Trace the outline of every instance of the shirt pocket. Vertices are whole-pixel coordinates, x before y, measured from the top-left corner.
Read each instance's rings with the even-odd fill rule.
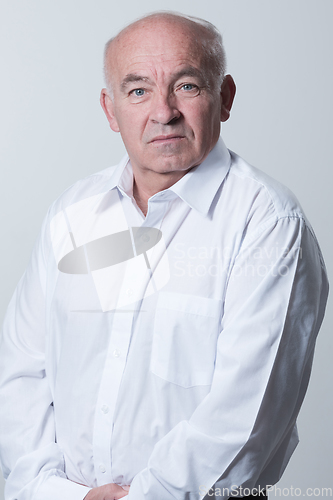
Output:
[[[211,385],[215,364],[216,348],[219,331],[219,324],[221,300],[213,299],[185,294],[169,292],[159,292],[155,316],[150,371],[165,380],[186,388],[202,385]]]

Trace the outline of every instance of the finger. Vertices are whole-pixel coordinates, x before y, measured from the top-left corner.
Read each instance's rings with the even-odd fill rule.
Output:
[[[118,500],[123,497],[127,495],[128,495],[128,490],[124,489],[127,487],[125,486],[124,488],[117,485],[113,484],[113,492],[114,498],[113,496],[112,500]]]

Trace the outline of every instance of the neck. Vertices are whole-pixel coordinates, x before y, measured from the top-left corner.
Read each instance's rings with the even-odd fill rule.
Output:
[[[181,171],[164,173],[160,173],[151,171],[143,172],[133,168],[133,196],[138,206],[145,216],[146,216],[148,209],[148,201],[153,195],[170,187],[174,184],[188,172],[186,171]]]

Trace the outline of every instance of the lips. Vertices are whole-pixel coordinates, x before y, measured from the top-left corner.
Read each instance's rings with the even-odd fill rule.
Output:
[[[182,139],[186,136],[184,136],[176,134],[171,134],[169,135],[163,135],[157,136],[150,141],[148,142],[152,143],[165,142],[170,142]]]

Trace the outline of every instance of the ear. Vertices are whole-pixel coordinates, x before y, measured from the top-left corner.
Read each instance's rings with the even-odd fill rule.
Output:
[[[110,97],[107,89],[103,88],[101,92],[100,101],[102,107],[106,116],[108,121],[111,128],[114,132],[119,132],[119,129],[117,121],[114,112],[114,105],[112,100]]]
[[[223,80],[220,93],[221,97],[221,121],[224,122],[228,120],[230,116],[230,111],[232,106],[236,91],[236,86],[234,81],[231,75],[226,75]]]

